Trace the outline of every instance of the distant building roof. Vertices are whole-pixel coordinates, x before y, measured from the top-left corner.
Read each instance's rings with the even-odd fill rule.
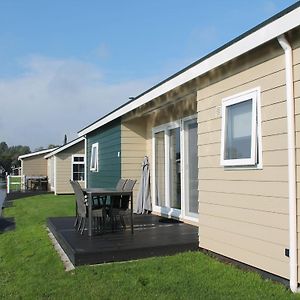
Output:
[[[48,153],[54,151],[56,148],[57,150],[57,147],[55,148],[42,150],[26,154],[22,155],[18,157],[18,160],[22,160],[22,159],[35,156]]]
[[[78,138],[73,140],[68,143],[57,148],[55,150],[48,154],[43,157],[46,158],[46,159],[58,153],[63,151],[68,148],[79,143],[84,140],[84,137],[80,137]]]

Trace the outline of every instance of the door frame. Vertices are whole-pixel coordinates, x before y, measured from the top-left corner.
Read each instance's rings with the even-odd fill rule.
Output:
[[[192,115],[181,119],[160,125],[156,127],[152,128],[152,167],[153,172],[152,197],[152,201],[153,211],[158,213],[179,219],[184,220],[188,220],[192,222],[198,222],[198,217],[191,216],[186,214],[185,183],[185,179],[186,171],[184,167],[186,158],[185,157],[185,131],[184,124],[188,121],[192,120],[197,119],[197,115]],[[180,128],[180,146],[181,162],[180,166],[181,170],[181,209],[171,208],[170,205],[170,175],[169,177],[170,168],[169,164],[170,160],[170,146],[169,131],[176,128]],[[156,177],[155,162],[156,164],[155,155],[155,134],[159,132],[164,132],[165,150],[164,148],[165,166],[164,172],[165,174],[165,206],[160,206],[156,205]]]

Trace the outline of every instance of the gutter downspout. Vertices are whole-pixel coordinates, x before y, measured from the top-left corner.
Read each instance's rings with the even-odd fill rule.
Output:
[[[85,159],[84,158],[85,164],[85,172],[84,177],[85,181],[84,185],[86,189],[87,188],[87,184],[88,170],[87,154],[87,135],[84,135],[84,139]]]
[[[283,49],[285,53],[285,62],[286,84],[287,112],[287,123],[288,145],[288,174],[289,208],[289,252],[290,262],[289,266],[290,272],[290,290],[295,293],[298,291],[298,270],[297,247],[297,210],[296,187],[295,141],[295,125],[294,102],[293,73],[293,66],[292,49],[289,43],[286,39],[284,35],[281,35],[277,38],[280,45]]]

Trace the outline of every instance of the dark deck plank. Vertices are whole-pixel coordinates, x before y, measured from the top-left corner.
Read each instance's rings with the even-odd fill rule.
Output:
[[[49,228],[74,265],[91,264],[132,260],[149,257],[158,256],[170,255],[181,252],[191,250],[193,251],[198,249],[198,228],[193,226],[178,222],[160,222],[160,217],[152,215],[136,215],[134,218],[134,234],[131,234],[130,229],[126,230],[113,232],[109,231],[89,238],[86,231],[84,235],[81,235],[73,229],[74,218],[70,217],[48,218],[48,224]]]

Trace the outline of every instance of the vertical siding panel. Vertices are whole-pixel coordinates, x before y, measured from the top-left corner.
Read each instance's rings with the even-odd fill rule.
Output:
[[[120,119],[118,119],[100,128],[95,130],[87,135],[87,187],[91,188],[96,187],[114,187],[119,179],[121,178],[121,130]],[[99,142],[99,151],[98,162],[99,160],[98,172],[94,172],[90,171],[90,166],[91,150],[92,144]]]

